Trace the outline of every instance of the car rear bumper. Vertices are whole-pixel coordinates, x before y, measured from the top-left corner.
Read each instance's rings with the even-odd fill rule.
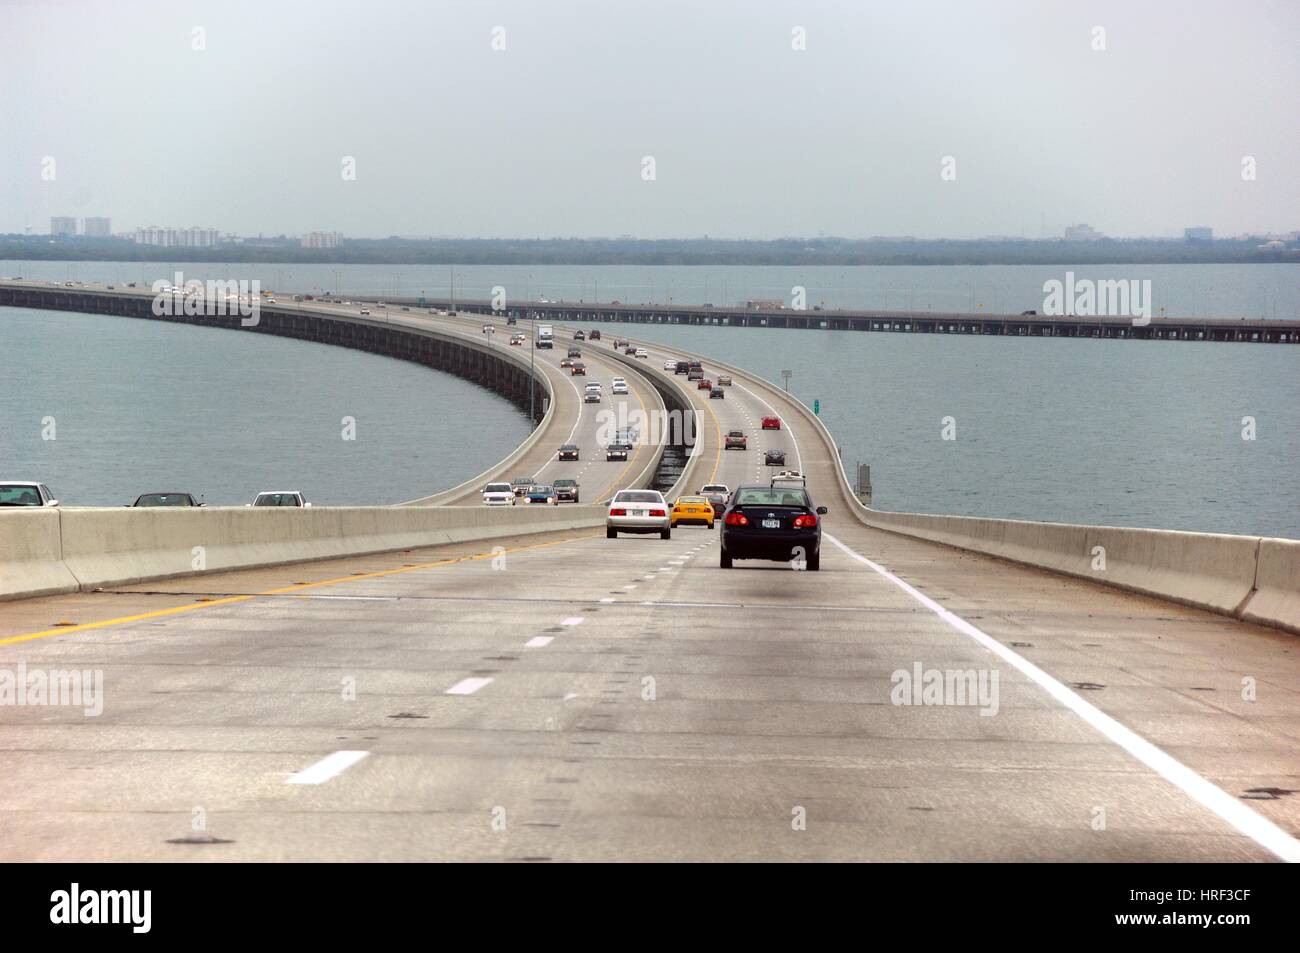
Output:
[[[607,516],[606,528],[614,529],[620,532],[639,533],[646,533],[659,532],[671,528],[670,516],[653,517]]]
[[[758,559],[776,561],[786,561],[794,557],[794,547],[801,547],[804,557],[819,554],[820,534],[815,531],[764,531],[741,527],[724,527],[721,539],[722,550],[733,559]]]

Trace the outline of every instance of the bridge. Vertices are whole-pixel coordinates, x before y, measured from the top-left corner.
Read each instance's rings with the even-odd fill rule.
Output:
[[[700,355],[709,374],[734,378],[725,400],[711,400],[663,366],[688,354],[647,341],[644,361],[598,341],[579,344],[592,379],[628,378],[624,412],[694,412],[696,441],[670,430],[623,462],[601,458],[596,414],[617,404],[582,404],[559,363],[577,325],[558,321],[555,351],[512,348],[503,319],[486,335],[482,316],[396,309],[364,317],[357,306],[281,302],[246,329],[232,316],[178,315],[170,319],[329,340],[452,369],[540,408],[536,430],[510,458],[465,485],[398,506],[263,512],[218,506],[190,512],[63,507],[0,517],[0,673],[103,673],[102,708],[32,704],[0,707],[0,741],[8,766],[0,855],[11,860],[593,860],[1300,860],[1296,742],[1300,721],[1300,541],[874,511],[860,504],[844,476],[834,438],[808,408],[760,378]],[[763,451],[782,448],[827,513],[819,573],[749,562],[719,569],[717,532],[681,527],[671,537],[604,538],[602,500],[621,485],[663,485],[672,494],[766,479]],[[0,284],[0,303],[152,318],[148,294],[127,289],[59,288]],[[482,481],[580,474],[584,497],[578,506],[489,508],[475,504]],[[734,428],[749,434],[748,451],[724,451],[721,435]],[[576,464],[552,459],[566,441],[581,447]],[[690,453],[682,464],[665,466],[674,444]],[[781,430],[758,428],[767,415],[781,418]]]

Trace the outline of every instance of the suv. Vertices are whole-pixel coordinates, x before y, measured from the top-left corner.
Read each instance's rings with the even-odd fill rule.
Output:
[[[577,480],[572,478],[559,478],[553,482],[556,503],[565,502],[580,503],[580,486]]]
[[[511,485],[514,496],[518,497],[522,496],[533,483],[533,477],[518,477],[513,480]]]
[[[732,569],[734,559],[760,559],[774,561],[792,561],[793,567],[816,571],[820,569],[821,516],[827,513],[827,507],[814,507],[805,486],[794,480],[775,478],[767,485],[749,485],[738,487],[724,513],[721,535],[720,568]]]
[[[685,361],[677,361],[674,370],[675,374],[686,374],[689,372],[690,368],[689,362]]]
[[[581,357],[580,349],[574,347],[570,347],[567,352],[567,357],[574,359]]]
[[[503,482],[488,483],[483,489],[483,500],[485,505],[494,506],[515,505],[516,500],[511,484]]]

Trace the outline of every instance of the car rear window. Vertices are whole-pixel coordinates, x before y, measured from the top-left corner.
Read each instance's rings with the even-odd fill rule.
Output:
[[[659,503],[663,502],[660,493],[653,491],[620,491],[614,498],[615,502],[630,503]]]
[[[810,507],[809,500],[805,490],[797,488],[751,488],[738,490],[736,496],[735,505]]]

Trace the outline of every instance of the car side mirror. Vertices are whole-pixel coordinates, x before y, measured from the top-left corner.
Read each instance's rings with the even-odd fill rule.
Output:
[[[311,502],[305,502],[303,505],[304,507],[309,508],[313,505],[312,504]]]
[[[60,504],[58,500],[49,500],[45,505],[49,507],[58,507]]]
[[[826,515],[828,512],[828,508],[825,506],[820,506],[816,508],[816,513],[819,515]]]

